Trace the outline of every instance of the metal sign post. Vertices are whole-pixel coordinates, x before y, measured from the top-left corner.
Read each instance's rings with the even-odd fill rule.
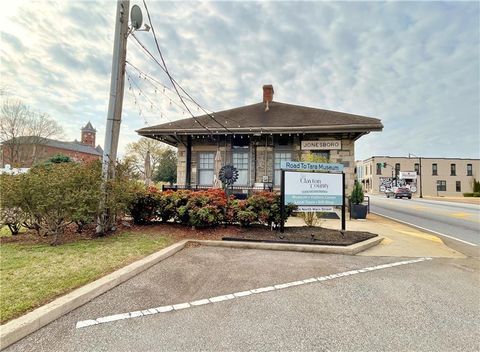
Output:
[[[346,229],[346,219],[345,214],[346,210],[345,201],[345,174],[346,173],[342,172],[342,201],[341,220],[341,225],[342,231],[345,231]]]
[[[285,171],[283,168],[281,171],[281,204],[280,209],[281,213],[280,232],[282,233],[284,232],[284,228],[285,208]]]

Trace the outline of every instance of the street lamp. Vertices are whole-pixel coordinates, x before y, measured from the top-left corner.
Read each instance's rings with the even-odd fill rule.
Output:
[[[419,184],[420,198],[423,198],[422,187],[422,178],[423,180],[422,173],[422,158],[418,156],[414,155],[416,154],[409,153],[408,155],[409,159],[412,155],[413,156],[419,159],[419,179],[420,177]]]

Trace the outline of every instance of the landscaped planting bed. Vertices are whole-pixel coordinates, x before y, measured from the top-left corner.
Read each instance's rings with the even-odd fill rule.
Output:
[[[248,241],[263,242],[286,243],[308,244],[317,245],[328,245],[347,246],[378,236],[368,232],[346,231],[342,232],[338,230],[316,227],[286,227],[284,233],[273,231],[264,227],[256,226],[248,229],[241,229],[244,231],[239,231],[234,235],[223,236],[223,240],[233,240]]]

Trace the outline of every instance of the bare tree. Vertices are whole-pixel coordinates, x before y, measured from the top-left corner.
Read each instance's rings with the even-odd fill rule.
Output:
[[[26,135],[28,128],[28,107],[19,100],[12,100],[6,99],[1,106],[0,127],[0,140],[2,144],[2,154],[3,164],[8,163],[13,164],[15,160],[18,160],[20,141],[18,137]]]
[[[136,142],[129,143],[126,148],[126,154],[125,159],[132,163],[137,171],[143,175],[145,175],[145,160],[147,156],[148,150],[150,153],[151,171],[152,170],[154,174],[162,158],[164,153],[168,148],[165,144],[159,141],[152,139],[143,137]]]
[[[32,160],[34,164],[37,160],[37,149],[39,145],[45,144],[47,138],[58,136],[62,133],[62,129],[60,125],[47,114],[45,113],[38,113],[32,112],[30,118],[29,130],[30,141],[32,145]]]
[[[19,162],[19,152],[23,145],[31,145],[32,159],[35,163],[37,156],[38,145],[46,143],[46,138],[50,138],[59,135],[63,132],[61,126],[47,114],[34,112],[20,100],[5,99],[0,109],[0,141],[2,144],[2,154],[3,164],[7,163],[14,164]]]

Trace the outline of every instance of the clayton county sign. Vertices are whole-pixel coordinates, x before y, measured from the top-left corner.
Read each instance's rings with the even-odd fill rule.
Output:
[[[337,150],[342,148],[341,141],[342,140],[318,140],[316,141],[302,141],[301,144],[301,149],[304,150]]]
[[[342,174],[315,173],[305,172],[285,171],[284,195],[286,204],[292,203],[301,206],[342,205],[342,197],[343,193],[342,184]]]

